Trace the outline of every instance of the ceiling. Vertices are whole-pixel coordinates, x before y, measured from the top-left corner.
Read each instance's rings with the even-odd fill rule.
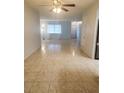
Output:
[[[41,6],[39,5],[46,4],[51,4],[52,2],[52,0],[25,0],[29,5],[36,9],[40,12],[40,15],[41,19],[72,19],[70,20],[74,19],[72,20],[80,19],[82,15],[83,10],[85,10],[85,8],[86,8],[92,4],[94,2],[98,0],[61,0],[65,3],[72,3],[76,4],[76,7],[66,7],[69,11],[70,12],[65,12],[63,11],[59,14],[55,14],[54,12],[50,12],[51,7],[49,6]]]

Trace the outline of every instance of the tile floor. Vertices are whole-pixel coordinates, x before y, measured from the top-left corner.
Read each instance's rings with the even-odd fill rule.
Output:
[[[38,50],[25,60],[24,69],[24,92],[27,93],[99,93],[99,75],[98,71],[99,65],[97,60],[93,60],[87,57],[86,56],[85,54],[81,53],[76,42],[77,41],[43,41],[42,44],[41,49]]]

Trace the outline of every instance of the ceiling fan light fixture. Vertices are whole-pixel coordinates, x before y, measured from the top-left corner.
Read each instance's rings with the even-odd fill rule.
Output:
[[[58,13],[62,12],[61,11],[61,8],[55,8],[54,7],[53,12]]]
[[[61,12],[61,8],[58,8],[57,11],[57,13],[60,13]]]
[[[56,5],[58,3],[57,0],[55,0],[52,2]]]
[[[56,8],[54,8],[53,11],[54,12],[56,13]]]
[[[64,7],[75,7],[75,4],[69,4],[71,3],[67,4],[63,3],[63,1],[61,0],[52,0],[52,4],[50,5],[39,5],[42,6],[49,6],[53,7],[49,10],[52,11],[55,13],[60,13],[62,11],[68,12],[69,10]]]

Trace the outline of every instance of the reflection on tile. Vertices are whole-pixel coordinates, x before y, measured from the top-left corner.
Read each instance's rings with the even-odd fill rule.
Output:
[[[99,80],[98,61],[87,58],[86,55],[81,52],[80,51],[75,41],[46,41],[42,42],[42,47],[25,60],[24,69],[25,67],[25,78],[24,76],[25,84],[25,93],[99,93]]]
[[[42,44],[41,49],[42,53],[45,54],[46,52],[45,46],[43,45]]]
[[[50,51],[57,51],[55,52],[60,51],[61,51],[61,45],[59,44],[52,44],[48,45],[49,52]]]
[[[75,51],[73,49],[72,54],[74,57],[75,55]]]

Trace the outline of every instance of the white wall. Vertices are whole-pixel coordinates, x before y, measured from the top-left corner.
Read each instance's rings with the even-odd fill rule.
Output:
[[[97,26],[98,16],[98,9],[99,3],[97,2],[96,1],[93,5],[86,9],[86,10],[83,14],[82,23],[83,21],[82,25],[81,38],[81,43],[80,41],[82,51],[87,54],[90,58],[94,58],[95,50],[96,36],[97,32],[96,34],[97,30]]]
[[[23,5],[25,5],[24,8],[24,57],[25,59],[29,56],[35,51],[39,48],[40,48],[41,43],[40,34],[40,17],[37,11],[36,11],[32,8],[26,3]]]
[[[45,30],[45,34],[43,35],[47,36],[44,38],[51,39],[62,39],[63,40],[72,38],[71,37],[71,21],[41,21],[41,26],[43,22],[43,25],[44,23],[46,27],[44,28],[47,28],[47,26],[50,22],[50,24],[56,24],[54,23],[61,24],[61,29],[62,33],[60,34],[49,34],[47,33],[47,29]]]

